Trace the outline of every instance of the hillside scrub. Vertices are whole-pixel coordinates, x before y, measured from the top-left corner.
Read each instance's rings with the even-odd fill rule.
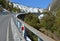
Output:
[[[37,29],[41,28],[40,27],[40,23],[38,17],[36,15],[32,14],[31,15],[30,13],[26,15],[24,19],[24,21],[28,23],[30,25]]]
[[[45,15],[47,16],[44,16],[40,21],[37,16],[32,13],[30,13],[26,15],[25,14],[24,21],[35,28],[40,31],[53,38],[57,40],[60,39],[60,18],[58,18],[55,16],[50,12]],[[60,14],[60,11],[59,13],[60,9],[58,12],[57,10],[57,16],[60,16],[58,14]],[[56,39],[57,36],[58,39]]]

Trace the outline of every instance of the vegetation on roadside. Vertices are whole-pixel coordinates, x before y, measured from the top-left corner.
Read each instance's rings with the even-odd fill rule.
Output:
[[[24,21],[28,23],[30,25],[37,29],[41,28],[40,27],[40,23],[38,17],[32,13],[31,15],[30,13],[26,15],[24,19]]]
[[[51,37],[54,38],[58,37],[56,38],[60,39],[60,9],[56,11],[57,12],[55,17],[51,12],[49,12],[46,13],[45,11],[45,15],[46,14],[40,21],[37,16],[32,13],[27,14],[24,19],[25,23],[26,21],[27,23],[40,31],[41,31]],[[41,30],[41,29],[42,29],[43,30]],[[47,31],[48,31],[48,32],[47,33]]]
[[[4,8],[12,12],[20,13],[18,12],[20,12],[20,8],[14,7],[13,8],[13,3],[9,1],[8,2],[5,0],[0,0],[0,5]]]

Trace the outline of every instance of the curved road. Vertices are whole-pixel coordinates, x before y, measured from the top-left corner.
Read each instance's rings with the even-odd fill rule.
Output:
[[[9,27],[9,23],[11,16],[12,15],[0,15],[0,41],[7,41],[7,28]]]
[[[13,36],[12,36],[11,24],[12,22],[10,22],[11,17],[15,16],[11,14],[8,14],[8,15],[0,15],[0,41],[14,41]],[[45,40],[45,41],[55,41],[49,37],[43,34],[30,26],[28,25],[25,22],[21,21],[22,23],[24,23],[25,25],[30,31],[34,32],[38,36]],[[7,34],[7,31],[8,31],[8,34]],[[9,36],[7,37],[7,35]],[[37,34],[37,33],[39,33]],[[28,27],[29,27],[29,28]],[[9,29],[8,29],[9,28]],[[8,30],[9,30],[9,31]],[[9,35],[8,35],[9,34]],[[17,41],[17,40],[16,41]]]

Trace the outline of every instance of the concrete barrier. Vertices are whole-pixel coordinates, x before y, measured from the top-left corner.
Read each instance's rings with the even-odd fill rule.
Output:
[[[22,24],[23,23],[26,28],[35,34],[38,38],[38,41],[40,37],[40,40],[47,41],[55,41],[55,40],[47,36],[41,32],[29,25],[23,21],[17,18],[15,19],[19,20]]]
[[[11,27],[14,40],[15,41],[25,41],[24,37],[22,36],[21,35],[21,34],[14,23],[13,18],[11,18]]]

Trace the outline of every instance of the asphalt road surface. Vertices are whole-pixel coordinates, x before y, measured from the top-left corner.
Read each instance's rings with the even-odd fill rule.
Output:
[[[9,23],[11,16],[12,15],[0,15],[0,41],[7,41],[7,28],[9,27]]]

